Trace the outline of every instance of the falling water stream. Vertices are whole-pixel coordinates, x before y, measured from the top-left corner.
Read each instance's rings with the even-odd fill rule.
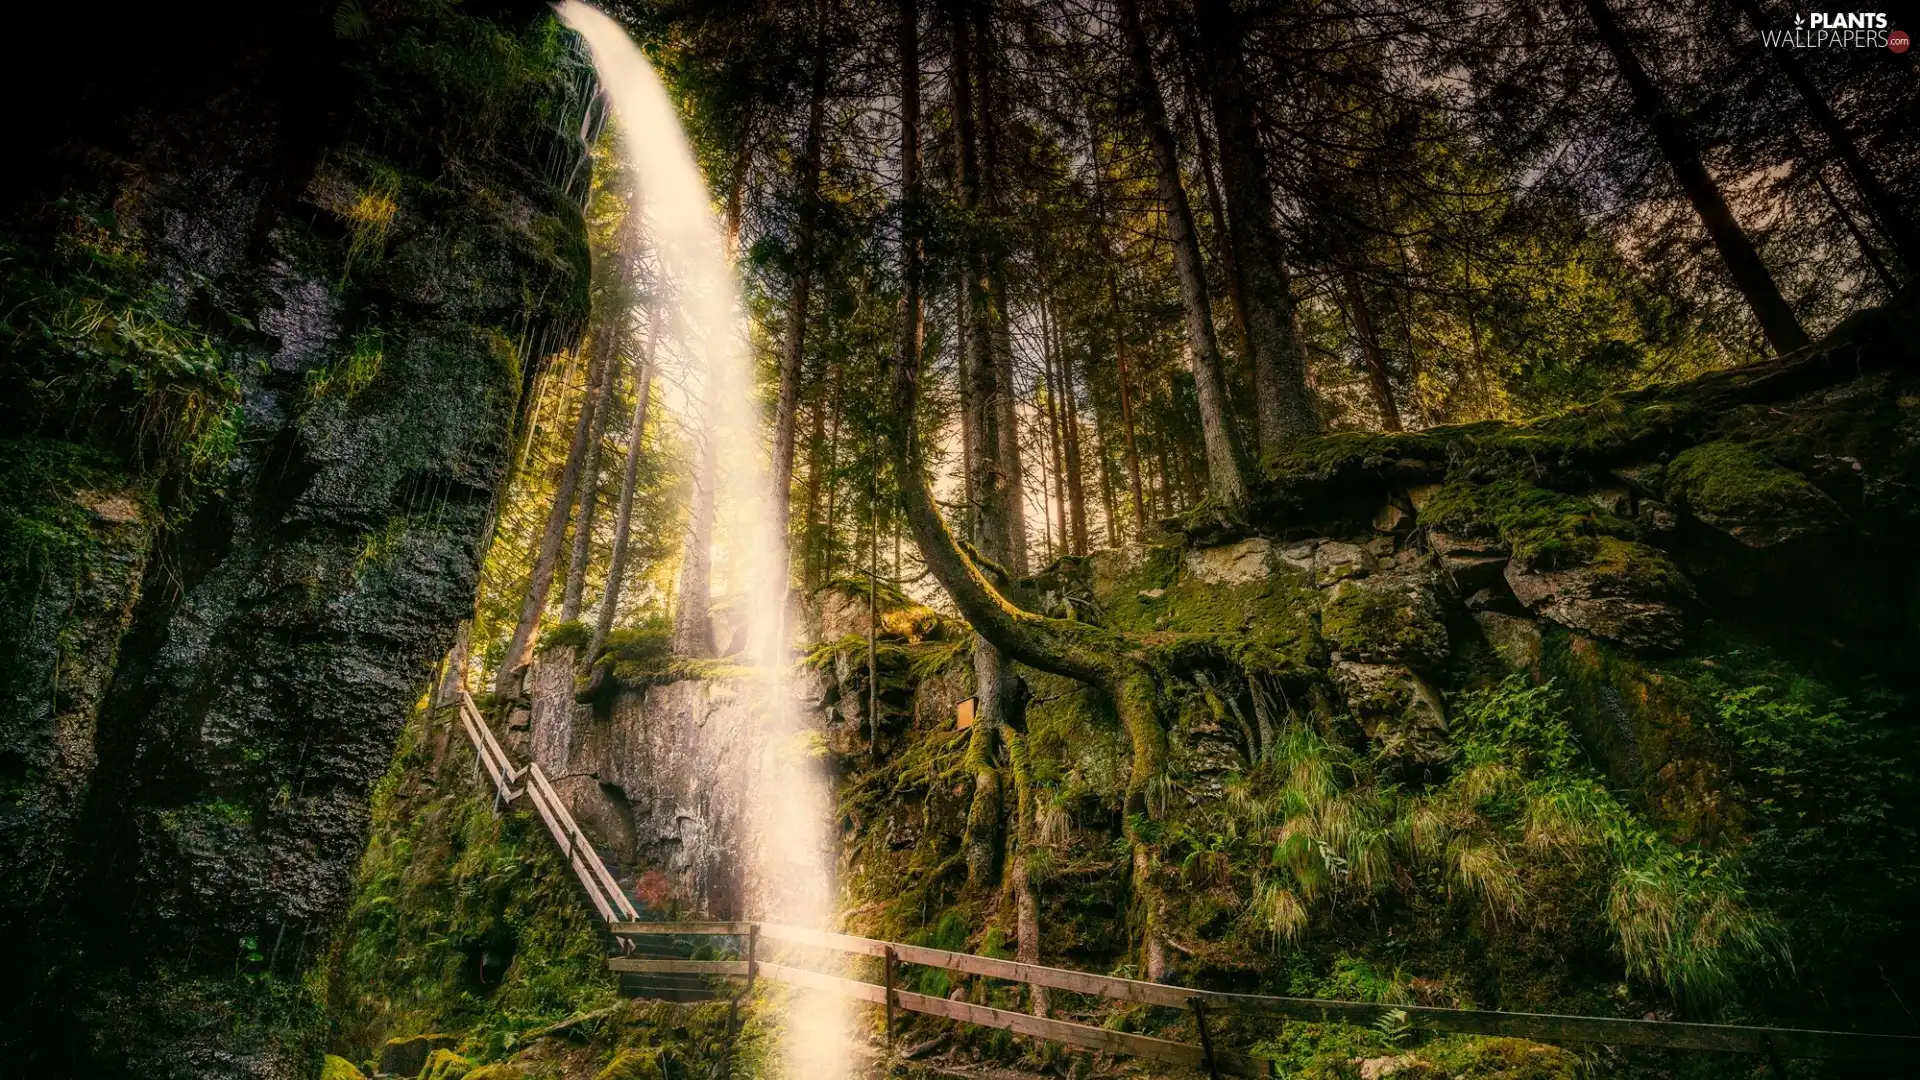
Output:
[[[753,669],[763,682],[756,760],[740,763],[750,782],[745,901],[750,917],[825,929],[833,909],[829,795],[823,775],[814,767],[790,689],[785,624],[787,566],[784,529],[770,519],[773,503],[752,374],[742,291],[708,192],[665,84],[620,24],[584,2],[566,0],[557,7],[561,19],[584,38],[619,123],[621,148],[647,208],[647,224],[664,274],[672,283],[673,320],[688,342],[701,386],[686,399],[701,403],[691,428],[704,438],[720,440],[722,469],[717,489],[722,529],[729,539],[722,554],[729,577],[740,586]],[[830,993],[796,994],[786,1027],[787,1074],[797,1080],[837,1080],[850,1074],[847,1006]]]

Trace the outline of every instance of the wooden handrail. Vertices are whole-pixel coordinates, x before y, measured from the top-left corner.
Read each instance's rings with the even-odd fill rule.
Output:
[[[1095,1050],[1197,1067],[1204,1063],[1202,1047],[988,1007],[895,989],[892,994],[896,1007]],[[796,986],[828,991],[859,1000],[884,1005],[888,999],[886,987],[765,961],[753,963],[758,974]],[[1237,1076],[1266,1077],[1272,1075],[1270,1065],[1263,1059],[1216,1050],[1213,1059],[1222,1072]]]
[[[638,920],[638,913],[553,788],[538,763],[515,767],[466,690],[462,689],[458,700],[462,723],[482,765],[494,783],[503,804],[510,804],[524,795],[533,806],[600,915],[609,926]],[[523,775],[528,779],[518,790],[511,785]]]
[[[1433,1031],[1557,1041],[1740,1053],[1749,1055],[1896,1062],[1920,1062],[1920,1038],[1896,1035],[1460,1009],[1226,993],[1086,973],[772,923],[693,923],[620,923],[616,934],[756,934],[769,940],[860,955],[884,957],[890,952],[900,962],[1143,1004],[1186,1010],[1229,1011],[1296,1021],[1371,1025],[1392,1014],[1403,1018],[1410,1026]],[[894,990],[895,1003],[901,1007],[1080,1045],[1089,1045],[1027,1023],[1043,1019],[1014,1013],[1022,1026],[999,1022],[998,1010],[943,1001],[921,1009],[907,1002],[917,996]],[[749,962],[749,972],[884,1003],[886,988],[757,960]],[[1247,1076],[1228,1060],[1243,1057],[1215,1048],[1212,1059],[1221,1072]]]

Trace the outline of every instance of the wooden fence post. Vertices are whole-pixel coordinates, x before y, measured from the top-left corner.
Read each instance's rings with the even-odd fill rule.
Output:
[[[896,998],[895,987],[897,964],[897,958],[892,946],[887,946],[883,955],[885,1010],[885,1033],[887,1045],[892,1048],[894,1037]]]
[[[757,970],[757,941],[759,928],[758,923],[750,923],[748,929],[747,951],[746,958],[748,966],[746,988],[748,994],[752,991]]]
[[[1210,1034],[1207,1027],[1204,1002],[1197,996],[1190,999],[1190,1005],[1195,1017],[1205,1067],[1210,1080],[1220,1080],[1220,1076],[1213,1052]]]

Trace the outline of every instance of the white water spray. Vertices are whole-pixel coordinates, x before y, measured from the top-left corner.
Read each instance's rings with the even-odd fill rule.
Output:
[[[772,499],[750,364],[744,304],[711,199],[668,92],[649,61],[617,22],[579,0],[566,0],[557,7],[561,19],[583,37],[620,124],[622,149],[648,208],[648,222],[663,270],[674,282],[676,317],[700,363],[702,414],[692,426],[705,439],[720,439],[722,471],[718,490],[730,577],[744,587],[744,613],[757,670],[765,681],[758,760],[743,764],[751,777],[752,818],[746,896],[749,917],[826,929],[833,907],[830,801],[824,778],[814,764],[790,690],[784,628],[787,582],[784,524],[771,521]],[[815,992],[797,994],[787,1024],[787,1074],[795,1080],[838,1080],[850,1074],[847,1007],[834,995]]]

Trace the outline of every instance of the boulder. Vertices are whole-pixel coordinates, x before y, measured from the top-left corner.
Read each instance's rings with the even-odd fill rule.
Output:
[[[458,1036],[446,1034],[423,1034],[414,1036],[389,1039],[381,1050],[378,1066],[379,1073],[407,1077],[416,1077],[422,1072],[430,1057],[437,1051],[449,1050],[460,1042]]]
[[[1752,549],[1773,548],[1803,538],[1830,534],[1845,523],[1846,515],[1835,501],[1800,474],[1784,468],[1750,445],[1720,440],[1696,446],[1678,455],[1666,469],[1666,502]]]
[[[1324,588],[1347,578],[1364,577],[1376,568],[1376,562],[1372,555],[1361,545],[1339,541],[1330,540],[1319,543],[1313,550],[1312,569],[1314,584]]]
[[[1263,580],[1270,576],[1272,568],[1272,544],[1263,538],[1252,538],[1229,545],[1194,549],[1187,554],[1185,563],[1187,571],[1192,577],[1210,584],[1243,584]]]
[[[1400,663],[1430,670],[1443,664],[1449,652],[1448,636],[1440,605],[1429,583],[1419,577],[1375,576],[1370,578],[1341,580],[1328,590],[1321,614],[1321,634],[1344,659],[1370,663]]]
[[[1320,542],[1316,540],[1308,540],[1277,550],[1277,558],[1280,564],[1292,570],[1305,574],[1311,574],[1314,567],[1314,556]]]
[[[1603,536],[1591,561],[1568,569],[1540,569],[1516,560],[1508,565],[1504,576],[1516,599],[1529,610],[1573,630],[1637,650],[1661,652],[1679,648],[1685,626],[1684,608],[1694,601],[1692,585],[1662,552],[1637,542]]]
[[[1427,542],[1437,564],[1453,583],[1457,593],[1469,595],[1497,581],[1509,560],[1508,552],[1496,541],[1433,529],[1428,529]]]
[[[1541,658],[1542,634],[1536,620],[1482,610],[1474,613],[1474,620],[1500,660],[1515,671],[1530,671],[1536,668]]]
[[[1414,523],[1414,515],[1396,502],[1391,501],[1382,505],[1376,512],[1372,521],[1374,529],[1381,532],[1393,534],[1403,534],[1412,530]]]
[[[1439,693],[1411,669],[1401,664],[1378,664],[1339,660],[1332,665],[1333,680],[1346,698],[1348,709],[1382,756],[1413,764],[1430,764],[1444,759],[1447,750],[1445,711]]]

